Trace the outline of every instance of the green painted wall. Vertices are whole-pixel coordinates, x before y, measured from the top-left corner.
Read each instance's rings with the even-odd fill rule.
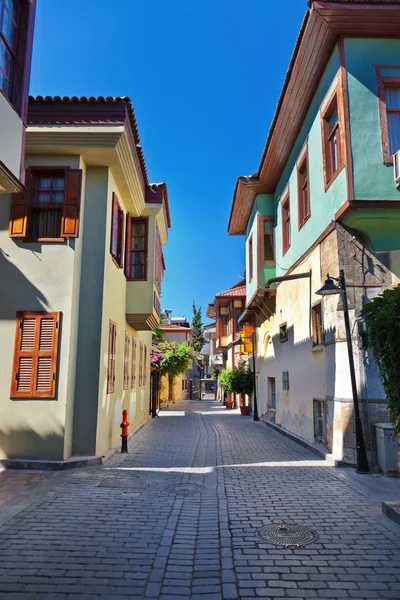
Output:
[[[266,280],[275,276],[276,269],[275,265],[259,265],[260,271],[258,278],[257,269],[257,242],[259,233],[257,216],[275,216],[274,196],[262,194],[256,197],[252,213],[248,225],[246,233],[246,302],[248,303],[256,292],[258,287],[264,287]],[[251,234],[253,235],[253,280],[249,281],[249,249],[248,241]]]
[[[355,198],[360,200],[367,199],[373,199],[400,200],[400,193],[395,187],[393,180],[393,166],[382,164],[382,152],[376,72],[373,65],[400,65],[400,39],[372,39],[350,38],[345,40],[345,54],[348,73],[348,88],[350,115],[350,126],[353,163]],[[388,70],[383,73],[387,76],[400,74],[399,70],[393,71]]]
[[[333,219],[336,212],[347,199],[345,168],[325,193],[324,183],[323,158],[321,134],[320,107],[323,100],[335,80],[339,66],[338,51],[336,46],[327,65],[305,119],[300,133],[295,144],[275,193],[276,226],[276,272],[277,276],[283,275],[310,246],[326,228]],[[311,203],[311,216],[302,228],[298,230],[297,172],[296,162],[308,136],[309,170],[310,193]],[[280,198],[289,183],[290,195],[291,225],[291,246],[284,256],[282,253],[282,230]]]

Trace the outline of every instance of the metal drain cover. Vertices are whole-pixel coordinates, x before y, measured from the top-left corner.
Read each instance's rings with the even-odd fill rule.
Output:
[[[119,488],[126,490],[126,489],[133,490],[142,490],[146,489],[148,485],[148,481],[142,479],[127,477],[123,477],[110,475],[105,478],[99,483],[98,487]]]
[[[314,542],[318,539],[317,533],[313,530],[307,527],[291,523],[284,523],[280,524],[275,524],[264,526],[256,531],[257,536],[263,541],[267,541],[279,546],[290,547],[301,547]]]
[[[191,496],[196,494],[201,493],[207,489],[206,486],[194,483],[180,483],[178,484],[171,484],[165,487],[165,491],[178,495]]]

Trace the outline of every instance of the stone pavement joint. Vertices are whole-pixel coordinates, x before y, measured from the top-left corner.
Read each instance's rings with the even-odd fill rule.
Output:
[[[395,598],[400,599],[400,527],[381,516],[378,500],[311,453],[278,433],[233,411],[225,411],[219,403],[189,401],[163,413],[131,438],[128,455],[113,454],[103,466],[68,472],[56,478],[39,494],[37,484],[34,501],[2,525],[0,508],[0,600],[96,600],[138,598],[209,600],[232,600],[244,598]],[[283,521],[313,528],[319,539],[304,548],[282,548],[257,538],[256,531],[263,526]],[[101,487],[100,482],[111,476],[120,483],[114,487]],[[179,495],[178,485],[190,486],[193,495]]]

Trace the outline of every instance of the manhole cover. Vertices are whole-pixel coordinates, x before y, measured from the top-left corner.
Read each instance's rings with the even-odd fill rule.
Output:
[[[179,495],[190,496],[196,494],[201,493],[207,489],[206,486],[194,483],[182,483],[178,484],[170,484],[164,489],[168,492]]]
[[[292,546],[299,547],[307,545],[314,542],[318,539],[317,533],[313,530],[307,527],[291,523],[289,524],[283,523],[264,526],[256,531],[257,536],[263,541],[267,541],[277,545],[287,547]]]
[[[147,488],[148,484],[148,480],[126,477],[108,476],[99,483],[98,487],[119,488],[123,490],[129,489],[130,490],[142,490]]]

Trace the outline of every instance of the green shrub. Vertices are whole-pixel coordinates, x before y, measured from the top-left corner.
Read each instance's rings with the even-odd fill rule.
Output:
[[[380,375],[387,398],[389,413],[397,433],[400,433],[400,286],[385,291],[363,307],[362,314],[367,324],[369,345],[372,349],[374,357],[379,368]]]

